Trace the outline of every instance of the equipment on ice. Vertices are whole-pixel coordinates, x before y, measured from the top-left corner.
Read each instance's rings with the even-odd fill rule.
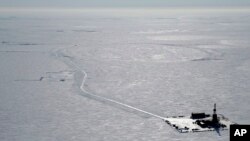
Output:
[[[211,115],[203,113],[192,113],[191,116],[179,116],[167,117],[165,120],[166,123],[173,127],[178,131],[181,133],[194,132],[214,131],[224,130],[228,130],[230,125],[235,123],[232,122],[227,118],[222,115],[221,114],[217,115],[216,104],[214,104],[213,114]]]

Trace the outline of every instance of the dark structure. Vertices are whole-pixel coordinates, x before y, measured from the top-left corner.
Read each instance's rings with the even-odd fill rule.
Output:
[[[218,124],[218,119],[216,111],[216,104],[214,104],[213,114],[212,119],[212,123],[216,124],[217,122]]]
[[[199,119],[207,117],[206,116],[206,114],[204,113],[192,113],[191,116],[192,119]]]
[[[200,119],[196,120],[196,121],[195,123],[201,127],[204,128],[225,128],[226,126],[220,123],[216,112],[216,104],[214,104],[213,115],[212,114],[212,119]]]
[[[192,119],[203,119],[204,118],[211,117],[211,115],[203,113],[192,113],[191,116]],[[212,121],[210,122],[214,123],[218,123],[219,122],[218,117],[216,111],[216,104],[214,104],[213,114],[212,117]]]
[[[230,125],[235,124],[222,115],[221,114],[217,115],[216,104],[214,104],[213,112],[212,114],[200,113],[192,113],[191,116],[175,116],[166,118],[165,121],[168,124],[173,127],[181,133],[196,132],[215,131],[219,133],[220,130],[228,130],[230,126]]]

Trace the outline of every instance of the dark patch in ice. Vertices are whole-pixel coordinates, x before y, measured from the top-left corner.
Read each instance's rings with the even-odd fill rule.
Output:
[[[220,129],[218,128],[214,128],[214,129],[217,133],[220,137],[221,136]]]
[[[224,59],[214,58],[201,58],[197,59],[190,60],[193,61],[217,61],[222,60]]]
[[[66,55],[61,55],[66,58],[71,58],[72,60],[73,57]]]
[[[38,45],[40,44],[32,43],[20,43],[17,45],[26,46],[34,45]]]
[[[42,81],[44,77],[40,77],[39,81]]]
[[[5,41],[0,42],[3,44],[9,44],[9,42]]]
[[[61,82],[64,82],[66,80],[64,79],[60,79]]]
[[[36,45],[40,45],[42,44],[28,42],[22,42],[24,43],[20,42],[19,43],[17,42],[13,42],[5,41],[0,42],[3,44],[11,45],[15,45],[26,46]]]

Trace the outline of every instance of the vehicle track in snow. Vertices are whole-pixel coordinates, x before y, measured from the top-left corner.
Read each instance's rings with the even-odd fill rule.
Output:
[[[151,116],[164,120],[167,118],[144,110],[124,103],[113,99],[98,95],[95,94],[90,92],[85,89],[85,85],[88,75],[85,71],[72,60],[72,57],[68,57],[70,56],[63,53],[63,51],[67,49],[63,49],[61,50],[56,51],[55,56],[60,58],[66,56],[67,56],[67,59],[70,64],[71,65],[78,71],[83,75],[83,78],[80,85],[80,89],[83,93],[92,97],[96,98],[109,102],[119,105],[126,108],[131,109],[138,112],[143,113],[147,115]]]

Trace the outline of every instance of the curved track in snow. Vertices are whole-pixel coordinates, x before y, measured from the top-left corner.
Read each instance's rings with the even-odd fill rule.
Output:
[[[82,73],[83,77],[82,81],[80,85],[80,88],[82,92],[90,96],[101,99],[105,101],[107,101],[121,106],[125,107],[129,109],[135,110],[135,111],[149,115],[160,119],[165,120],[166,118],[162,116],[146,111],[135,107],[124,103],[113,99],[97,95],[88,91],[84,88],[85,83],[88,76],[88,74],[82,69],[73,61],[70,59],[68,59],[71,65],[75,67],[77,70],[78,71]],[[56,56],[58,57],[63,56],[67,56],[63,54],[62,51],[58,51],[57,53],[56,51]]]

